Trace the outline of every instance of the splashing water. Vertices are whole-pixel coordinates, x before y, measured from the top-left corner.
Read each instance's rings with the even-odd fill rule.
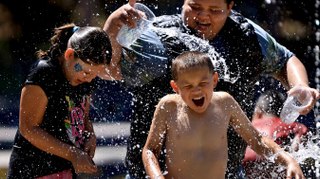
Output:
[[[148,28],[153,28],[153,30],[160,31],[170,37],[173,37],[184,43],[191,51],[199,51],[203,52],[208,53],[212,60],[215,67],[221,75],[219,77],[231,83],[235,83],[240,77],[240,73],[235,74],[229,70],[225,60],[215,51],[214,47],[210,45],[208,41],[192,35],[186,33],[180,32],[180,30],[176,28],[162,28],[151,26]],[[299,149],[297,152],[289,147],[285,148],[297,161],[304,169],[304,173],[310,173],[315,174],[310,178],[319,178],[320,174],[319,170],[320,166],[319,162],[320,160],[320,155],[319,142],[320,140],[318,136],[311,136],[305,141],[299,145]],[[276,156],[271,156],[268,162],[253,165],[252,168],[257,171],[263,171],[267,169],[269,175],[265,177],[259,172],[252,173],[253,178],[270,178],[285,178],[285,167],[281,166],[276,166],[274,163],[274,157]],[[272,3],[272,0],[265,1],[271,3]],[[157,65],[156,61],[154,64]]]
[[[303,163],[306,159],[311,158],[315,159],[316,160],[320,160],[319,136],[312,136],[308,138],[310,139],[298,145],[300,146],[298,151],[294,151],[293,149],[290,149],[290,153],[298,162],[299,163]],[[310,133],[309,135],[311,135]]]
[[[320,141],[319,137],[309,133],[306,137],[305,141],[299,144],[299,150],[295,151],[291,146],[287,146],[283,149],[287,152],[298,162],[302,169],[304,174],[308,178],[319,178],[320,176],[319,170],[320,166],[318,161],[320,161],[320,150],[319,141]],[[278,153],[274,155],[268,157],[268,161],[263,161],[251,163],[246,167],[248,176],[247,177],[248,179],[255,178],[286,178],[286,169],[284,166],[275,164],[275,159],[280,152],[283,152],[283,150]]]
[[[237,70],[239,74],[232,74],[228,67],[226,63],[226,60],[222,57],[220,55],[215,49],[212,45],[210,45],[208,40],[202,39],[193,35],[181,32],[179,29],[175,28],[162,28],[150,26],[156,31],[160,31],[164,33],[170,37],[176,38],[182,42],[192,51],[198,51],[203,52],[209,54],[215,68],[219,73],[219,77],[233,84],[239,79],[240,75],[239,70]]]

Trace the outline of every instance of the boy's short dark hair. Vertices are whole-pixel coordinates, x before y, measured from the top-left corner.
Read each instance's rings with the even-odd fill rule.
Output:
[[[285,96],[281,93],[279,91],[273,90],[269,90],[261,94],[256,103],[256,109],[258,109],[267,114],[271,114],[275,115],[279,117],[280,115],[281,110],[283,106],[283,104],[285,100]]]
[[[214,71],[214,67],[212,62],[211,59],[208,54],[200,52],[192,51],[187,51],[189,52],[184,52],[182,53],[172,61],[172,66],[171,70],[172,74],[172,79],[176,81],[177,79],[178,81],[178,73],[182,71],[199,68],[208,67],[210,73],[213,73]]]

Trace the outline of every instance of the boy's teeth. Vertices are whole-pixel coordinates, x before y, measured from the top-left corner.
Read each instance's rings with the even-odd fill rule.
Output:
[[[198,100],[202,98],[203,97],[199,97],[197,98],[193,98],[194,100]]]

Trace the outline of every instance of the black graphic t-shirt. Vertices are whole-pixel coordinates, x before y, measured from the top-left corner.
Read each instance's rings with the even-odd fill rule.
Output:
[[[84,127],[85,107],[88,102],[89,95],[95,86],[87,83],[74,87],[70,85],[64,76],[60,65],[57,60],[49,59],[43,59],[36,62],[27,77],[24,85],[39,85],[45,93],[48,99],[47,107],[40,127],[54,137],[64,142],[82,149],[85,140],[84,133],[85,125]],[[8,178],[33,178],[59,172],[68,169],[73,169],[71,162],[57,156],[45,152],[34,146],[24,138],[18,129],[15,137],[12,154],[10,160]]]

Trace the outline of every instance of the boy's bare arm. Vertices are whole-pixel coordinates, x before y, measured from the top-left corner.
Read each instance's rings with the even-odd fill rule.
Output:
[[[257,153],[266,157],[271,157],[271,155],[275,155],[275,161],[284,165],[287,167],[287,177],[304,178],[303,174],[300,167],[296,161],[286,152],[281,149],[279,145],[277,145],[274,141],[267,137],[261,135],[253,126],[236,101],[231,97],[230,103],[229,105],[234,109],[230,110],[232,112],[231,116],[230,123],[237,132],[251,147]]]
[[[291,178],[293,177],[297,179],[303,179],[305,178],[299,165],[295,159],[293,158],[286,152],[282,149],[271,139],[267,137],[262,137],[261,140],[260,147],[263,147],[262,151],[266,151],[271,150],[273,155],[274,155],[276,163],[281,163],[281,164],[287,167],[287,178]],[[266,153],[262,153],[259,155],[264,154],[266,155]],[[259,151],[257,150],[256,150],[257,152]]]
[[[143,149],[142,156],[143,162],[148,176],[149,175],[152,179],[154,178],[159,179],[164,178],[164,177],[159,166],[158,158],[160,154],[161,149],[165,141],[164,141],[166,133],[166,124],[167,116],[168,118],[170,111],[167,109],[171,109],[165,103],[162,99],[157,106],[150,129],[146,143]]]

